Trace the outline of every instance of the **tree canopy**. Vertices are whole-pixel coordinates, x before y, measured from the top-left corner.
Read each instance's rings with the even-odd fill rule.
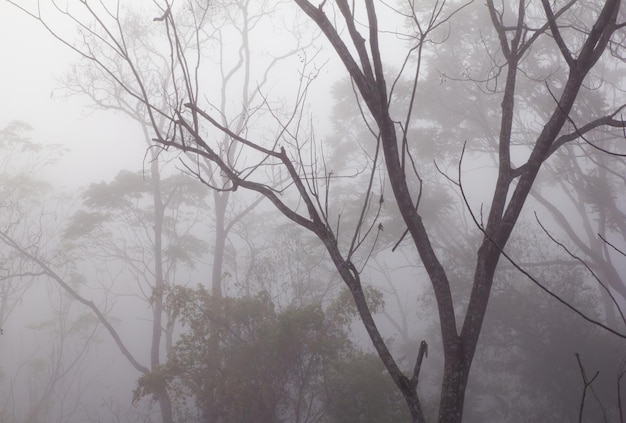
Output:
[[[63,7],[52,1],[35,9],[9,0],[79,55],[79,64],[66,89],[87,97],[99,108],[130,114],[143,129],[151,164],[150,186],[135,173],[121,172],[114,181],[90,186],[66,236],[96,235],[93,246],[108,245],[139,277],[147,277],[152,340],[149,366],[132,364],[141,374],[135,400],[152,393],[160,405],[163,422],[171,423],[176,412],[189,411],[188,419],[306,421],[323,408],[325,419],[357,421],[399,419],[407,412],[413,422],[455,423],[499,412],[503,420],[524,417],[516,405],[507,405],[514,386],[527,407],[542,402],[532,391],[550,393],[554,386],[537,367],[522,362],[539,350],[578,358],[558,373],[558,384],[569,385],[577,374],[583,395],[576,405],[542,404],[554,419],[606,415],[606,408],[586,409],[596,380],[587,373],[580,332],[561,339],[555,321],[572,333],[579,324],[601,345],[621,345],[626,337],[626,320],[621,312],[626,292],[620,270],[624,255],[623,211],[625,86],[622,78],[626,16],[620,0],[602,2],[530,0],[510,2],[333,1],[158,1],[128,5],[70,1]],[[353,322],[333,307],[346,291],[356,309],[355,319],[385,371],[371,364],[371,356],[349,340]],[[207,253],[207,244],[212,246],[201,280],[210,272],[211,289],[176,283],[168,275],[176,262],[192,269]],[[209,210],[202,189],[212,193],[210,240],[198,236],[199,216]],[[371,392],[359,378],[368,367],[367,380],[378,381],[384,373],[395,391]],[[277,215],[291,226],[298,248],[280,240]],[[175,160],[183,176],[161,177],[159,165]],[[115,219],[126,225],[124,234],[102,230]],[[32,252],[29,256],[47,275],[54,271]],[[271,291],[250,281],[263,279],[269,285],[290,287]],[[4,242],[22,253],[29,252],[5,235]],[[313,281],[318,291],[303,289],[302,278]],[[193,398],[199,412],[185,407],[184,398]],[[619,389],[624,370],[618,366],[615,377]],[[138,250],[127,241],[142,235]],[[614,410],[622,410],[620,388]],[[275,244],[250,236],[252,231]]]

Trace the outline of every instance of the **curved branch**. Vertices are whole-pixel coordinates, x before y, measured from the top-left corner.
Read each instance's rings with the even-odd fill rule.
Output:
[[[73,297],[82,304],[90,308],[109,333],[122,353],[136,370],[144,374],[148,374],[150,370],[138,362],[126,347],[120,336],[111,324],[106,317],[92,301],[87,299],[82,296],[66,282],[40,258],[30,253],[24,249],[14,240],[4,232],[0,232],[0,240],[10,247],[14,249],[24,256],[38,265],[42,269],[45,274],[51,278]]]
[[[299,7],[313,20],[322,31],[335,50],[344,65],[350,76],[355,82],[361,92],[370,94],[364,97],[368,103],[368,107],[375,108],[375,104],[371,103],[372,86],[370,85],[373,81],[368,79],[352,56],[348,48],[321,8],[316,8],[308,0],[294,0]]]
[[[548,0],[542,0],[541,2],[544,9],[551,32],[556,43],[563,57],[569,66],[572,67],[574,64],[574,60],[566,44],[563,39],[557,24],[557,20]]]

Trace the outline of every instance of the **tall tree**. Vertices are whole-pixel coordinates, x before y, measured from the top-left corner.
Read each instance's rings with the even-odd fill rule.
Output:
[[[153,165],[150,177],[137,173],[121,171],[111,183],[102,182],[88,186],[83,193],[84,209],[77,212],[69,221],[65,232],[66,248],[73,250],[77,264],[87,259],[90,267],[100,268],[106,274],[116,274],[116,269],[106,269],[110,262],[113,267],[122,266],[121,272],[136,283],[117,287],[114,280],[103,281],[109,292],[113,288],[125,295],[137,296],[151,308],[150,366],[135,366],[140,372],[155,371],[159,368],[172,345],[176,318],[164,310],[164,297],[170,289],[190,278],[190,270],[195,269],[198,260],[207,250],[206,242],[194,235],[204,217],[201,212],[207,193],[203,186],[196,180],[180,174],[164,178]],[[172,421],[172,407],[167,392],[163,389],[158,397],[162,417],[165,422]]]
[[[40,209],[42,215],[55,212],[43,208],[44,199],[50,197],[50,187],[43,179],[42,171],[60,156],[62,151],[59,146],[51,145],[47,147],[34,142],[28,137],[28,133],[32,128],[24,122],[12,121],[0,131],[0,231],[28,243],[35,241],[36,233],[29,232],[26,228],[43,230],[44,219],[35,212]],[[9,248],[1,248],[0,256],[0,328],[4,328],[11,313],[19,303],[23,295],[39,273],[26,259]]]
[[[69,420],[79,407],[81,386],[79,375],[84,374],[86,357],[97,328],[94,322],[76,314],[73,302],[54,286],[48,285],[43,271],[34,263],[18,251],[1,241],[0,246],[0,350],[2,357],[0,364],[0,377],[2,396],[0,402],[0,421],[31,422]],[[45,180],[47,170],[61,156],[63,149],[57,144],[38,144],[29,138],[30,126],[24,122],[12,121],[0,131],[0,240],[4,241],[9,236],[34,251],[53,254],[50,259],[63,264],[63,255],[54,250],[54,234],[58,229],[58,217],[66,212],[58,204],[51,187]],[[30,313],[30,319],[24,321],[24,304],[32,300],[39,301],[48,300],[52,307],[44,308],[51,316]],[[37,345],[31,352],[18,351],[16,347],[22,343],[26,345],[33,342]]]
[[[375,322],[364,291],[363,270],[372,244],[383,229],[378,220],[378,210],[389,203],[400,212],[406,233],[405,240],[426,271],[437,306],[444,359],[438,416],[438,422],[461,422],[466,389],[498,267],[508,244],[544,163],[563,146],[600,129],[623,128],[624,122],[617,118],[624,105],[620,95],[605,96],[605,106],[594,115],[577,114],[578,98],[603,76],[597,66],[601,58],[608,59],[602,66],[619,66],[608,54],[621,51],[623,32],[619,0],[608,0],[600,4],[576,1],[550,3],[520,0],[515,7],[500,7],[490,0],[476,12],[489,18],[498,50],[488,50],[481,58],[494,64],[483,77],[499,105],[494,115],[496,134],[483,152],[496,160],[487,204],[479,210],[472,207],[467,197],[467,179],[463,179],[464,163],[459,162],[459,176],[451,178],[473,218],[481,240],[472,250],[474,274],[468,278],[469,299],[455,297],[450,272],[434,244],[432,226],[422,217],[421,194],[430,188],[422,182],[412,146],[419,141],[420,123],[413,111],[421,101],[421,81],[429,59],[423,47],[445,37],[445,27],[460,27],[454,15],[466,5],[438,2],[426,9],[413,0],[396,8],[374,0],[311,3],[307,0],[294,0],[296,22],[305,17],[322,33],[325,48],[332,50],[354,86],[354,107],[362,112],[362,123],[371,134],[370,145],[353,138],[351,151],[361,155],[369,175],[368,184],[348,199],[333,196],[334,177],[307,116],[313,110],[306,101],[319,71],[306,53],[300,70],[288,82],[284,68],[269,76],[278,84],[293,82],[291,111],[279,110],[266,92],[254,110],[276,122],[272,131],[260,124],[243,133],[236,126],[224,121],[212,106],[210,87],[212,75],[199,43],[189,50],[184,26],[178,18],[204,7],[208,14],[211,8],[191,1],[178,8],[164,1],[154,13],[170,49],[171,90],[154,98],[137,70],[142,66],[126,49],[119,12],[78,1],[60,12],[79,22],[84,35],[80,40],[63,39],[68,45],[115,77],[122,89],[143,103],[152,123],[165,116],[168,128],[153,124],[154,140],[165,148],[176,148],[192,158],[188,165],[201,179],[208,180],[197,161],[210,161],[226,182],[219,190],[248,189],[264,196],[288,219],[318,237],[352,295],[371,342],[406,403],[414,422],[425,422],[424,408],[417,389],[425,348],[421,345],[410,374],[404,374]],[[523,107],[525,101],[522,80],[528,77],[526,63],[551,63],[550,72],[558,77],[539,79],[532,94],[547,106],[544,116],[529,115]],[[520,120],[534,119],[523,157],[514,156]],[[362,212],[356,221],[341,219],[342,205],[347,201],[360,203]],[[401,75],[409,75],[410,100],[398,101],[396,83]],[[119,57],[135,79],[121,77],[119,69],[110,65],[109,57]],[[224,134],[230,145],[242,147],[235,159],[222,154]],[[390,65],[398,55],[392,47],[403,48],[397,72]],[[411,29],[399,35],[396,29],[408,19]],[[28,13],[46,24],[54,23],[37,12]],[[382,179],[387,180],[392,192],[382,193]],[[281,184],[272,181],[268,173],[282,175]],[[106,47],[105,55],[92,48],[92,43]],[[164,108],[161,95],[169,100]],[[270,46],[279,50],[280,42]]]

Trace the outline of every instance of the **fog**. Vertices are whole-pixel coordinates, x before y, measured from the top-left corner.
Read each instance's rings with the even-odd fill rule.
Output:
[[[305,0],[69,2],[8,1],[0,3],[0,150],[0,423],[78,422],[299,422],[306,423],[621,421],[626,353],[626,247],[625,156],[624,13],[619,2],[522,2],[522,6],[460,2],[371,1],[310,3]]]

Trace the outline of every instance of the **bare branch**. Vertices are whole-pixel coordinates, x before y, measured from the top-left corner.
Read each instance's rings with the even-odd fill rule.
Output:
[[[67,283],[63,280],[64,279],[47,265],[43,260],[27,251],[20,246],[10,237],[4,232],[0,232],[0,240],[39,266],[45,274],[51,278],[69,294],[82,304],[88,307],[93,312],[109,333],[122,353],[133,366],[136,369],[143,374],[148,374],[150,370],[138,362],[126,347],[120,336],[115,329],[110,323],[106,317],[92,301],[86,299],[82,296]]]

